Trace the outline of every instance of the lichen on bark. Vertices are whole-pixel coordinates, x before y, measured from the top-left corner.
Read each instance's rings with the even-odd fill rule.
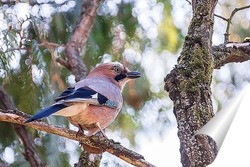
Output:
[[[213,161],[217,153],[217,149],[213,140],[205,136],[199,137],[195,136],[196,132],[214,116],[212,107],[211,92],[210,84],[211,84],[213,69],[213,58],[211,52],[211,39],[213,31],[213,13],[216,1],[212,0],[208,1],[204,0],[195,1],[194,15],[192,19],[188,30],[188,34],[185,39],[182,51],[175,67],[165,78],[165,88],[169,93],[170,98],[174,101],[174,113],[176,117],[178,126],[178,135],[180,142],[181,161],[184,166],[205,166]]]

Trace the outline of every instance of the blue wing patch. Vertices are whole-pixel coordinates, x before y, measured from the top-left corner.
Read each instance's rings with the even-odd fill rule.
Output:
[[[108,98],[101,94],[87,87],[80,88],[75,90],[74,87],[69,87],[71,88],[66,89],[60,96],[55,99],[56,102],[61,101],[59,100],[71,101],[75,99],[87,99],[96,98],[98,102],[100,105],[104,105],[111,108],[115,108],[119,106],[118,105],[117,102],[112,101],[108,99]]]
[[[110,108],[117,108],[118,107],[118,103],[114,101],[109,100],[108,98],[99,93],[98,94],[98,99],[97,99],[99,103],[99,104],[104,105]]]
[[[108,100],[108,98],[99,93],[98,92],[97,99],[100,104],[105,104]]]
[[[68,100],[78,98],[93,98],[91,97],[97,93],[97,92],[93,90],[86,87],[82,88],[80,88],[76,90],[75,89],[74,87],[70,87],[68,88],[58,97],[54,99],[56,102],[62,100]]]

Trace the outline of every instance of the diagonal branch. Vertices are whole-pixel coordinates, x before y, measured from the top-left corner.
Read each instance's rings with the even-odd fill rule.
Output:
[[[16,133],[21,140],[24,146],[24,152],[23,154],[25,158],[30,164],[31,166],[42,167],[44,166],[35,148],[35,144],[27,130],[26,127],[18,124],[12,124],[13,127]],[[13,109],[15,108],[9,96],[2,86],[0,86],[0,103],[2,103],[5,109]]]
[[[228,63],[237,62],[242,62],[250,60],[250,42],[245,42],[241,43],[233,42],[235,43],[220,44],[222,45],[214,46],[212,48],[212,52],[214,60],[214,68],[218,69]]]
[[[112,140],[110,140],[106,138],[102,138],[95,136],[88,137],[79,135],[78,132],[64,128],[56,126],[49,125],[44,122],[40,121],[36,121],[29,123],[25,123],[23,122],[27,119],[27,115],[17,110],[9,110],[7,111],[0,109],[0,121],[2,121],[14,123],[27,126],[39,130],[49,133],[55,134],[70,139],[78,141],[82,144],[86,145],[92,148],[95,148],[99,150],[102,150],[102,152],[106,151],[131,164],[140,167],[153,167],[155,166],[146,161],[145,160],[143,156],[135,152],[124,147],[118,143]]]
[[[65,51],[69,69],[76,78],[76,82],[83,78],[86,74],[86,67],[83,62],[81,54],[83,48],[86,44],[89,35],[92,27],[98,6],[99,6],[100,0],[94,0],[92,1],[84,0],[82,6],[82,10],[79,21],[77,24],[75,29],[70,39],[66,45]]]

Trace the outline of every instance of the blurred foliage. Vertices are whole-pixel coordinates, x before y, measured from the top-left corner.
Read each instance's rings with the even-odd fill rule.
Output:
[[[164,9],[165,17],[159,29],[159,33],[162,35],[158,36],[162,43],[162,48],[160,49],[165,49],[170,51],[173,52],[177,52],[179,49],[182,43],[182,41],[180,41],[183,37],[183,36],[179,31],[174,24],[174,22],[171,16],[171,6],[170,1],[165,1]]]
[[[171,62],[175,62],[181,47],[184,36],[180,28],[176,27],[172,14],[173,6],[173,1],[162,1],[157,2],[148,0],[142,2],[145,8],[141,11],[136,5],[137,1],[117,1],[107,0],[102,3],[97,15],[90,35],[87,43],[82,53],[84,62],[89,71],[99,63],[110,60],[123,62],[131,69],[140,71],[144,76],[137,80],[128,84],[123,91],[124,101],[124,107],[113,124],[108,127],[111,132],[121,132],[120,139],[127,138],[134,147],[136,147],[135,137],[138,132],[146,129],[154,131],[154,133],[163,133],[162,129],[167,127],[170,121],[168,119],[165,112],[172,109],[171,103],[166,100],[166,94],[163,89],[163,77],[160,85],[154,85],[158,91],[152,91],[152,84],[155,78],[152,74],[158,65],[154,62],[164,61],[158,76],[165,76],[175,64],[168,64]],[[54,61],[57,56],[65,57],[59,47],[52,51],[42,45],[46,41],[56,43],[60,45],[65,45],[69,39],[74,29],[81,11],[82,0],[76,0],[74,7],[70,8],[66,11],[59,11],[60,7],[72,1],[66,1],[60,5],[52,1],[47,4],[55,10],[51,16],[42,16],[42,6],[48,2],[38,3],[34,1],[30,6],[33,12],[38,8],[38,12],[25,18],[19,18],[16,13],[15,6],[22,3],[16,3],[12,2],[8,3],[0,3],[0,22],[3,26],[0,33],[0,82],[6,89],[12,98],[17,108],[29,114],[34,114],[41,108],[52,103],[52,99],[73,82],[69,78],[71,72]],[[78,158],[71,158],[80,154],[80,147],[75,143],[64,140],[57,136],[44,133],[29,129],[33,137],[42,160],[52,166],[71,166]],[[7,123],[0,122],[0,133],[6,135],[0,135],[0,161],[7,162],[3,157],[5,147],[11,147],[15,153],[15,157],[14,162],[8,162],[13,166],[29,166],[22,154],[23,150],[22,145],[15,135],[11,126]],[[150,36],[144,26],[147,17],[153,25],[148,28],[155,26],[157,27],[158,36],[154,37]],[[61,118],[56,117],[48,118],[50,123],[68,127],[68,122]],[[148,58],[146,52],[151,49],[154,50],[155,56],[148,66],[144,65]],[[236,32],[243,38],[248,33],[248,29],[241,28],[239,23]],[[163,18],[152,12],[155,9],[159,9],[163,6]],[[126,57],[125,54],[126,49],[130,49],[133,54]],[[223,81],[219,78],[214,81],[216,85]],[[141,12],[145,12],[145,18],[142,13],[142,17],[138,16]],[[157,118],[150,120],[155,114]],[[187,25],[183,25],[182,29],[187,28]],[[219,108],[223,105],[218,101]],[[144,122],[149,120],[149,125]],[[30,25],[25,26],[29,21]],[[125,39],[121,36],[125,34]],[[143,118],[148,120],[143,122]],[[147,69],[149,73],[145,72]]]

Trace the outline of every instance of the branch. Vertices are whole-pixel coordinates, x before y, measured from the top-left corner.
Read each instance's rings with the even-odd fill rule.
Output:
[[[56,43],[46,41],[45,39],[42,39],[42,44],[41,42],[38,46],[47,48],[49,51],[52,57],[52,59],[55,63],[55,61],[62,65],[63,66],[70,70],[70,67],[67,61],[60,57],[56,57],[54,56],[54,52],[56,48],[61,47],[65,48],[65,46],[64,45],[60,45]]]
[[[227,19],[225,20],[227,20],[227,24],[226,31],[224,35],[224,41],[226,44],[229,40],[229,34],[230,36],[229,31],[231,22],[233,17],[237,12],[245,9],[250,8],[250,5],[248,5],[243,7],[237,8],[235,8],[232,12],[229,18]]]
[[[235,43],[220,44],[222,45],[214,46],[212,48],[212,52],[214,59],[214,68],[218,69],[228,63],[237,62],[243,62],[249,60],[250,60],[250,42],[245,42],[241,43],[233,42]]]
[[[59,47],[61,46],[62,47],[66,47],[64,45],[56,44],[58,43],[49,42],[44,39],[42,39],[42,43],[38,44],[38,46],[47,48],[53,50],[54,50]]]
[[[143,156],[135,152],[124,147],[118,143],[112,140],[110,140],[106,138],[102,138],[95,136],[88,137],[86,136],[80,136],[78,132],[68,129],[56,126],[49,125],[44,122],[40,121],[36,121],[29,123],[24,123],[24,122],[27,118],[27,114],[21,112],[17,110],[9,110],[7,111],[0,109],[0,121],[2,121],[14,123],[27,126],[39,130],[61,136],[70,139],[78,141],[82,144],[83,144],[91,148],[94,148],[102,151],[102,152],[106,151],[131,164],[140,167],[153,167],[155,166],[146,161],[145,160]]]
[[[81,52],[86,43],[92,27],[98,6],[99,6],[100,0],[94,0],[92,1],[84,0],[82,6],[82,12],[80,16],[80,18],[72,35],[70,40],[68,42],[65,49],[66,55],[67,60],[69,65],[69,68],[73,75],[75,75],[77,81],[81,80],[85,75],[86,77],[86,67],[83,62],[81,54]]]
[[[78,163],[74,164],[74,167],[93,167],[97,166],[99,167],[100,165],[100,161],[102,157],[102,154],[92,154],[84,150],[80,153],[82,154],[80,155]],[[86,161],[87,160],[89,161]]]
[[[25,158],[30,164],[31,166],[42,167],[44,166],[41,160],[38,155],[37,151],[36,151],[34,142],[28,132],[25,126],[20,125],[16,124],[12,124],[13,127],[16,133],[21,140],[24,146],[24,152],[23,154]],[[6,109],[14,109],[15,107],[6,91],[4,90],[2,86],[0,86],[0,101]]]
[[[62,58],[61,57],[57,57],[56,59],[56,63],[57,62],[68,69],[70,69],[70,67],[67,61],[66,61]]]
[[[213,15],[225,21],[227,21],[229,20],[224,17],[217,14],[215,14]]]

